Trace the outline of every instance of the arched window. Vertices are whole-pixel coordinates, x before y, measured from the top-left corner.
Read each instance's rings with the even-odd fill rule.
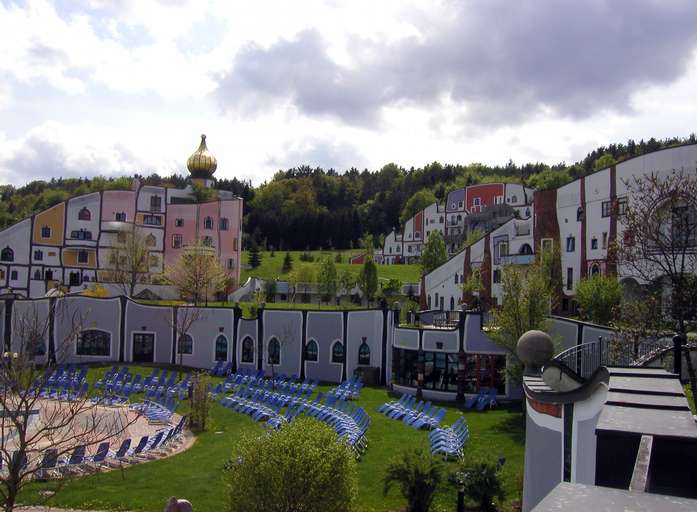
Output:
[[[367,343],[365,337],[363,337],[361,345],[359,346],[358,357],[358,365],[370,365],[370,348]]]
[[[178,342],[178,354],[185,354],[191,355],[193,351],[193,339],[190,334],[184,334],[180,335]]]
[[[584,219],[584,211],[583,207],[579,206],[577,209],[577,221],[583,221]]]
[[[429,294],[427,298],[428,302],[428,308],[431,309],[431,297]]]
[[[149,234],[145,239],[145,242],[146,246],[150,247],[154,247],[156,244],[156,239],[153,234]]]
[[[12,262],[14,261],[14,251],[9,246],[1,250],[0,253],[0,259],[1,261]]]
[[[457,271],[454,276],[454,283],[457,284],[458,284],[459,280],[458,282],[458,276]]]
[[[526,243],[527,244],[523,244],[520,249],[519,252],[521,255],[529,255],[533,253],[532,249],[530,245]]]
[[[307,344],[305,350],[305,357],[306,361],[318,361],[318,343],[314,340],[310,340]]]
[[[229,226],[229,220],[226,218],[221,218],[219,222],[220,230],[228,230]]]
[[[280,343],[277,338],[273,337],[269,342],[268,347],[268,356],[267,360],[268,364],[275,365],[280,364]]]
[[[90,221],[91,219],[91,212],[85,207],[84,207],[79,211],[78,216],[78,220],[86,221]]]
[[[454,311],[455,307],[454,297],[451,296],[450,303],[450,311]]]
[[[227,338],[223,334],[219,334],[215,341],[215,361],[227,361],[228,342]]]
[[[332,346],[332,363],[344,363],[344,347],[341,341],[336,341]]]
[[[242,346],[242,352],[241,363],[254,363],[254,340],[248,336],[243,339]]]
[[[111,336],[110,332],[94,329],[84,330],[80,333],[77,343],[76,354],[80,356],[110,356],[111,340]]]
[[[213,229],[213,221],[212,217],[208,216],[204,218],[204,229],[208,229],[209,230]]]
[[[598,264],[597,263],[593,263],[590,270],[591,277],[600,275],[600,268]]]

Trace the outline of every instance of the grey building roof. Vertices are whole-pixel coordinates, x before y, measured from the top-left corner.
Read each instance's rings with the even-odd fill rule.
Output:
[[[463,207],[464,209],[465,193],[465,189],[458,189],[453,191],[448,194],[447,199],[445,206],[446,212],[457,211],[458,209],[458,204],[461,200],[463,203]],[[455,207],[453,207],[453,203],[455,203]]]
[[[531,512],[573,512],[578,511],[611,512],[623,511],[640,512],[685,512],[697,510],[697,500],[657,494],[628,491],[603,487],[578,484],[559,483]]]

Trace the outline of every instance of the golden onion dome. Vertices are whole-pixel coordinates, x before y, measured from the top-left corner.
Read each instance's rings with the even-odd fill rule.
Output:
[[[202,133],[199,148],[187,159],[187,167],[193,178],[211,178],[217,167],[217,160],[209,151],[206,144],[206,135]]]

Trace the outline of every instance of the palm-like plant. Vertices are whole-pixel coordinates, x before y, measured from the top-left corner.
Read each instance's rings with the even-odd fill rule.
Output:
[[[464,468],[464,491],[466,495],[479,504],[480,508],[483,512],[493,512],[497,509],[493,502],[494,498],[501,500],[505,499],[506,493],[501,479],[500,472],[504,463],[477,462],[468,467]]]
[[[402,494],[407,501],[407,512],[428,512],[432,503],[435,493],[441,483],[443,474],[443,467],[440,461],[429,453],[425,453],[420,449],[411,449],[403,452],[401,456],[390,463],[383,481],[384,485],[383,491],[385,495],[389,492],[393,484],[398,484]]]

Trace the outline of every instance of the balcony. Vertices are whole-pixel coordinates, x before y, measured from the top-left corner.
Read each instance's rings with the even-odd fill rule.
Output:
[[[535,258],[535,254],[519,254],[515,255],[501,256],[500,261],[502,265],[529,265],[533,263]]]

